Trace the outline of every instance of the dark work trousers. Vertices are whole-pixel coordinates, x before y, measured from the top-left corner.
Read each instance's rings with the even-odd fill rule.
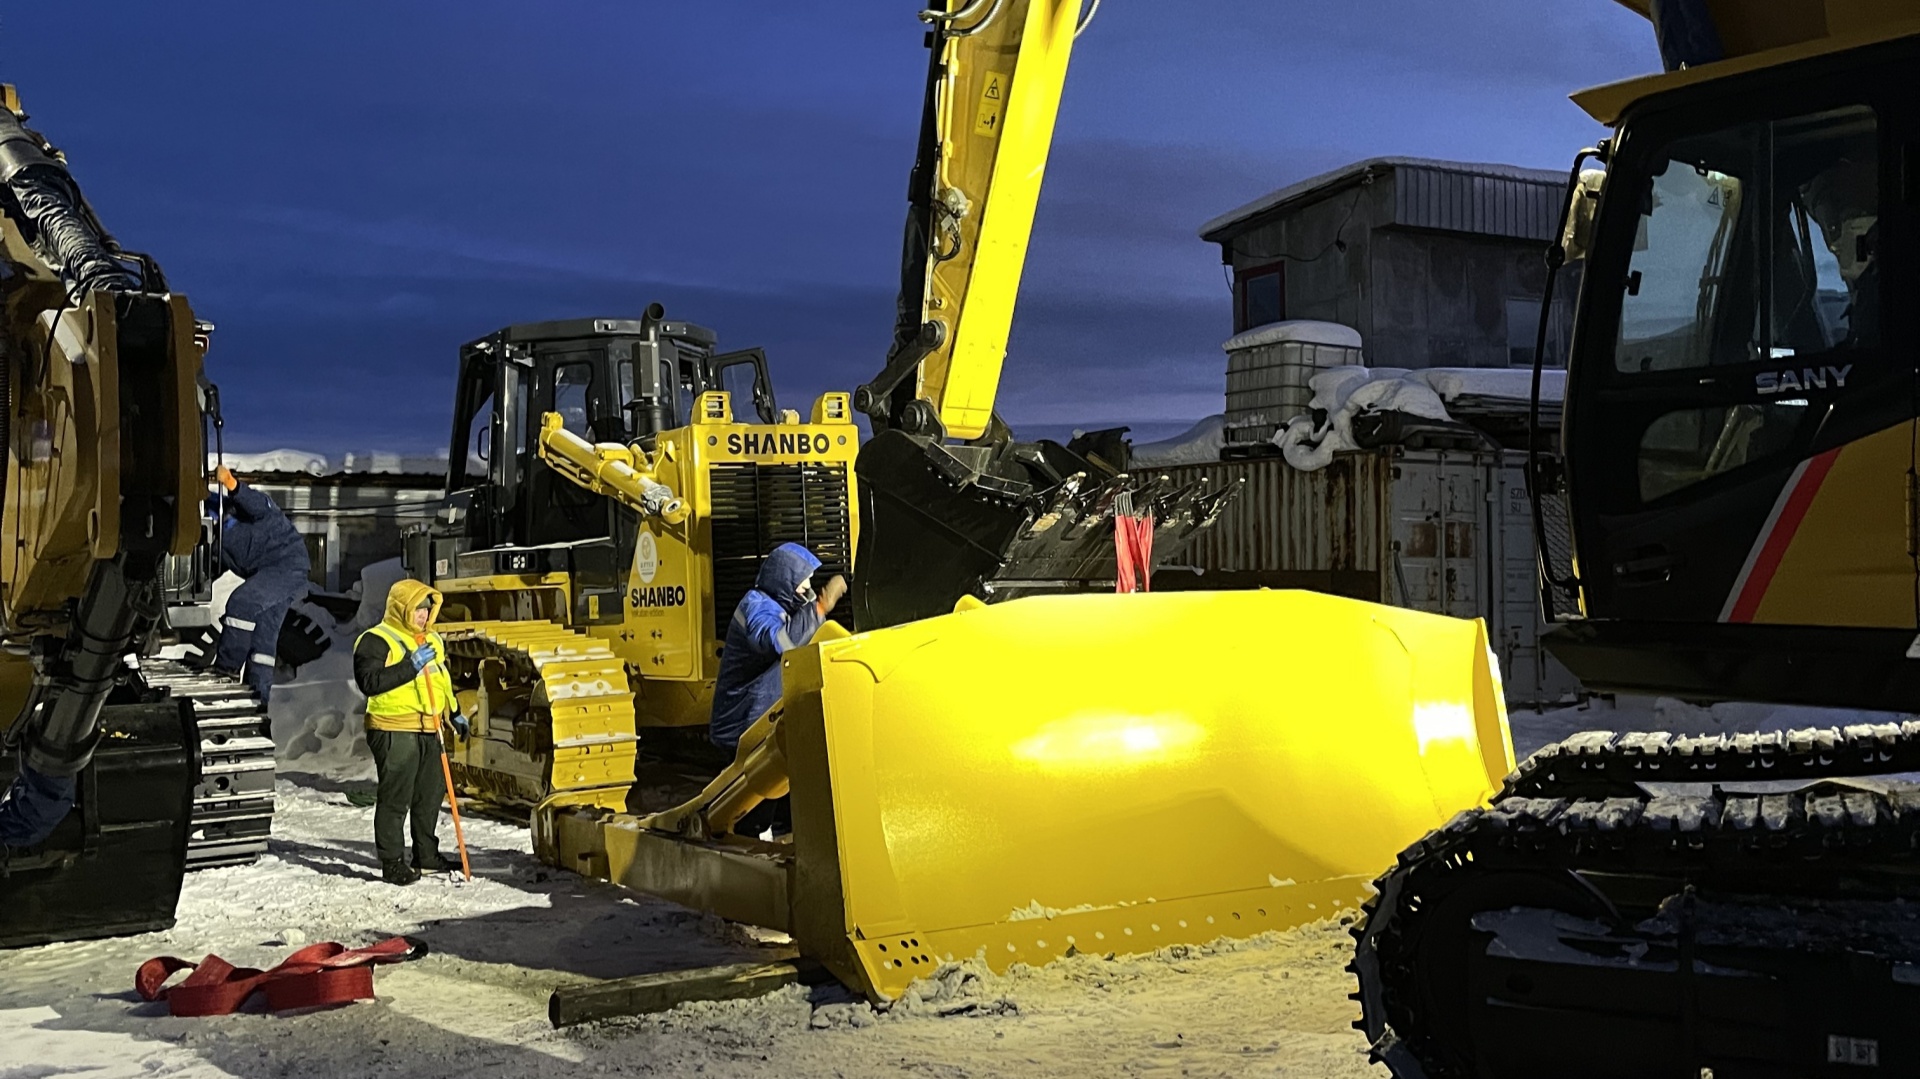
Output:
[[[230,596],[226,605],[215,664],[222,669],[244,673],[244,682],[258,694],[263,703],[268,701],[274,677],[278,638],[289,607],[306,593],[311,584],[305,571],[266,570],[244,581]]]
[[[439,734],[368,730],[367,739],[375,761],[378,780],[375,809],[375,841],[379,859],[384,863],[407,860],[402,840],[402,823],[410,820],[414,864],[435,859],[439,855],[435,831],[445,788],[440,758],[442,745]]]

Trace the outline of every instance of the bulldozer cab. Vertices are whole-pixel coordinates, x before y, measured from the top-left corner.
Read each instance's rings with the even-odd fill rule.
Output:
[[[652,311],[640,319],[581,319],[511,326],[462,347],[449,456],[449,508],[464,524],[463,534],[472,548],[533,547],[616,536],[622,514],[616,505],[565,480],[541,460],[534,446],[542,415],[561,414],[568,430],[591,442],[642,442],[690,422],[693,403],[707,390],[728,390],[735,407],[771,425],[779,414],[761,349],[716,353],[714,331],[687,322],[665,321]]]
[[[1560,657],[1592,688],[1694,690],[1704,698],[1797,699],[1835,680],[1886,688],[1891,681],[1857,665],[1871,653],[1896,662],[1911,641],[1916,615],[1908,484],[1914,444],[1914,322],[1901,305],[1882,303],[1883,291],[1914,273],[1912,194],[1897,179],[1911,171],[1917,108],[1907,73],[1920,54],[1920,37],[1864,49],[1844,63],[1817,57],[1649,97],[1628,112],[1613,145],[1580,298],[1563,431],[1582,623],[1556,635]],[[1805,628],[1885,635],[1881,643],[1835,637],[1819,648]],[[1846,666],[1810,672],[1809,649],[1832,652]],[[1915,702],[1874,698],[1856,705],[1909,708]]]

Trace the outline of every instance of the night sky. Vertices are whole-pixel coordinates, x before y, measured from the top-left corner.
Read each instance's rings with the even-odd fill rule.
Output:
[[[514,321],[636,313],[649,301],[719,331],[723,347],[765,346],[784,406],[801,409],[821,389],[850,389],[878,369],[890,334],[904,200],[926,62],[912,0],[643,0],[523,3],[13,2],[0,8],[8,65],[35,125],[62,149],[106,225],[129,248],[151,252],[217,330],[208,365],[224,392],[231,449],[444,449],[457,345]],[[1370,155],[1413,155],[1561,168],[1599,132],[1566,98],[1568,91],[1658,68],[1651,28],[1608,0],[1261,2],[1244,0],[1108,0],[1075,51],[1003,383],[1002,412],[1030,433],[1122,422],[1151,438],[1220,409],[1231,302],[1217,250],[1194,235],[1202,221],[1276,187]]]

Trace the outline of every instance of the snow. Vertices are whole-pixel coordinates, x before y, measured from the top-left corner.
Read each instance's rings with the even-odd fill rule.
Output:
[[[1670,699],[1621,696],[1613,699],[1596,698],[1587,704],[1543,712],[1517,711],[1508,715],[1517,759],[1523,759],[1542,746],[1593,731],[1655,731],[1699,735],[1734,734],[1894,722],[1911,717],[1879,712],[1735,702],[1701,706]]]
[[[1446,404],[1467,395],[1525,402],[1531,399],[1532,370],[1525,369],[1432,368],[1416,370],[1351,366],[1327,369],[1310,377],[1313,394],[1309,407],[1327,418],[1316,424],[1313,414],[1295,417],[1272,439],[1290,465],[1305,472],[1327,467],[1338,452],[1358,449],[1352,433],[1352,420],[1361,413],[1396,411],[1435,421],[1452,420]],[[1559,401],[1564,391],[1564,371],[1542,372],[1542,400]]]
[[[1217,414],[1201,420],[1185,432],[1168,439],[1134,445],[1131,449],[1131,463],[1135,468],[1161,468],[1179,465],[1218,462],[1224,443],[1225,415]]]
[[[792,987],[758,1000],[684,1005],[668,1014],[551,1030],[544,1015],[550,990],[589,979],[780,957],[777,945],[707,916],[538,864],[521,824],[468,817],[465,830],[476,878],[433,877],[405,889],[380,883],[371,843],[371,810],[348,799],[370,791],[356,697],[339,647],[275,693],[274,719],[283,754],[275,837],[260,863],[192,874],[184,887],[175,928],[163,933],[0,952],[0,1077],[101,1079],[500,1075],[560,1079],[578,1074],[822,1078],[928,1073],[957,1077],[1042,1075],[1092,1079],[1144,1073],[1386,1079],[1352,1029],[1351,940],[1338,920],[1260,938],[1130,957],[1084,954],[1041,968],[991,975],[974,963],[947,966],[889,1009],[876,1010],[837,987]],[[131,994],[132,971],[149,956],[218,954],[241,965],[268,966],[301,944],[329,939],[358,946],[399,932],[426,940],[432,953],[417,962],[375,969],[377,1000],[313,1013],[176,1019]],[[1720,733],[1886,721],[1873,713],[1623,698],[1511,718],[1518,753],[1594,728]],[[337,643],[377,617],[398,562],[369,567],[357,616],[335,630]],[[1025,916],[1050,913],[1036,901]]]
[[[558,985],[648,971],[772,959],[777,953],[712,918],[537,864],[521,826],[471,817],[465,825],[476,880],[436,877],[404,889],[379,883],[370,841],[371,810],[348,804],[346,792],[367,784],[282,781],[271,852],[256,865],[196,873],[186,881],[175,929],[134,938],[62,944],[0,953],[0,1044],[7,1045],[5,1076],[282,1076],[300,1079],[371,1074],[549,1076],[589,1073],[815,1077],[901,1074],[1105,1076],[1161,1069],[1195,1075],[1385,1076],[1366,1062],[1364,1041],[1351,1030],[1350,939],[1337,921],[1214,947],[1182,947],[1143,957],[1078,956],[1045,968],[993,976],[972,963],[947,968],[890,1009],[878,1012],[837,987],[791,988],[760,1000],[686,1005],[669,1014],[552,1031],[545,1018],[546,996]],[[148,956],[217,954],[242,965],[267,966],[302,943],[331,939],[358,946],[397,932],[422,938],[432,951],[424,960],[376,969],[376,1001],[302,1014],[176,1019],[131,994],[132,971]]]
[[[379,618],[399,562],[368,567],[356,617],[333,629],[334,648],[274,693],[272,715],[281,757],[274,839],[258,864],[194,873],[186,879],[173,930],[131,938],[67,943],[0,953],[0,1079],[97,1079],[406,1076],[710,1075],[818,1079],[926,1072],[958,1077],[1050,1075],[1094,1079],[1148,1071],[1215,1077],[1254,1074],[1383,1079],[1351,1022],[1350,937],[1335,920],[1257,939],[1134,957],[1088,955],[996,977],[973,962],[944,968],[891,1007],[877,1011],[838,986],[788,989],[758,1000],[684,1005],[671,1013],[552,1031],[546,1019],[547,996],[559,985],[654,971],[783,958],[778,938],[537,863],[523,825],[467,815],[464,829],[476,878],[432,877],[404,889],[380,883],[371,840],[371,810],[348,799],[372,791],[358,695],[351,686],[351,637]],[[175,1019],[130,991],[134,969],[152,955],[219,955],[242,966],[268,967],[302,944],[329,939],[360,946],[396,933],[417,936],[432,949],[421,961],[375,969],[377,1000],[310,1013]],[[451,853],[453,829],[443,816],[439,837]],[[1036,901],[1023,916],[1054,914]]]
[[[398,558],[367,565],[355,587],[361,606],[349,622],[335,626],[325,610],[309,604],[302,609],[330,634],[331,645],[321,657],[301,669],[297,678],[275,685],[269,710],[281,771],[351,780],[372,775],[372,766],[364,735],[363,700],[352,680],[352,649],[359,634],[381,621],[389,588],[406,574]]]
[[[1333,346],[1359,350],[1362,346],[1362,338],[1358,331],[1342,324],[1308,320],[1286,320],[1259,326],[1241,333],[1223,343],[1222,350],[1228,352],[1288,342],[1293,342]]]
[[[314,476],[346,474],[417,475],[445,476],[449,455],[444,451],[431,454],[414,454],[375,450],[344,453],[336,460],[324,454],[300,449],[282,448],[274,450],[252,453],[226,452],[223,457],[208,454],[208,467],[210,471],[221,463],[240,475],[257,475],[265,473],[303,473]],[[484,473],[487,465],[477,457],[468,457],[469,475]]]

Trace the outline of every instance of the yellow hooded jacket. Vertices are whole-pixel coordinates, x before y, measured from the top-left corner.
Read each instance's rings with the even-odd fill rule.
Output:
[[[422,582],[406,579],[396,582],[389,591],[384,621],[360,635],[355,646],[355,677],[363,693],[367,693],[367,724],[370,729],[414,733],[434,733],[456,706],[447,666],[444,641],[432,628],[441,610],[442,594]],[[413,673],[407,657],[424,643],[433,647],[434,661],[417,673]],[[413,630],[410,614],[425,600],[431,603],[428,628],[424,633]],[[385,644],[385,665],[368,666],[365,659],[379,656],[378,643]]]

